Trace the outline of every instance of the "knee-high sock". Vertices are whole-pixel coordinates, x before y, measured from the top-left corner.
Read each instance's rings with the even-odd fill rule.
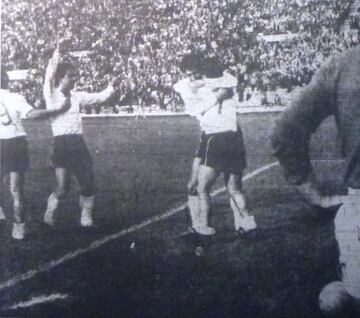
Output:
[[[234,200],[230,196],[230,205],[233,212],[234,220],[234,222],[235,230],[239,229],[240,225],[241,227],[241,222],[242,216]]]
[[[197,228],[201,226],[200,221],[200,209],[199,196],[197,195],[189,195],[188,198],[188,208],[189,208],[192,225],[193,228]]]
[[[254,216],[248,214],[247,210],[244,210],[245,214],[242,214],[234,199],[230,198],[230,205],[233,211],[234,219],[234,224],[236,232],[240,228],[241,228],[246,231],[255,229],[257,226],[255,221]]]
[[[80,199],[81,214],[81,218],[80,222],[82,226],[88,227],[93,225],[93,218],[94,200],[94,196],[82,196],[81,194]]]
[[[209,226],[208,223],[208,214],[203,212],[200,205],[200,200],[199,196],[195,195],[189,195],[189,208],[192,221],[192,226],[195,230],[198,233],[204,235],[213,235],[216,233],[215,229]]]
[[[6,218],[3,210],[1,206],[0,209],[0,221],[3,220],[7,219]]]
[[[46,213],[54,213],[57,208],[59,204],[59,200],[56,195],[55,193],[51,193],[51,194],[48,199],[47,206],[47,207]]]
[[[80,200],[79,200],[82,211],[92,212],[94,208],[94,195],[90,196],[86,196],[80,195]]]

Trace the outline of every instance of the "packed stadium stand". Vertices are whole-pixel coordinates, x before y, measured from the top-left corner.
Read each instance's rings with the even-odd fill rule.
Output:
[[[26,80],[12,82],[12,89],[24,92],[30,102],[40,105],[44,68],[58,34],[67,40],[67,47],[79,64],[81,75],[77,87],[90,91],[99,90],[106,85],[107,75],[120,77],[121,83],[120,95],[113,101],[109,112],[117,112],[125,105],[128,112],[134,111],[132,105],[139,105],[144,109],[149,109],[154,105],[162,110],[181,111],[181,101],[171,88],[180,77],[178,66],[180,58],[187,51],[201,51],[207,55],[220,57],[227,69],[239,77],[238,102],[249,105],[285,105],[288,93],[309,81],[312,75],[322,61],[332,53],[346,49],[358,43],[359,15],[359,1],[355,0],[217,0],[213,1],[199,0],[118,0],[94,1],[76,0],[54,1],[39,0],[18,1],[2,0],[2,64],[9,70],[30,69]],[[99,108],[96,112],[102,112],[105,108]]]

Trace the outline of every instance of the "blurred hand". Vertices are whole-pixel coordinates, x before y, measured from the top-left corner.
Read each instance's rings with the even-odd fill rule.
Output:
[[[305,182],[300,185],[295,186],[296,190],[312,205],[317,206],[324,208],[329,208],[343,203],[343,196],[339,195],[331,195],[329,196],[321,194],[316,181],[314,174],[311,174]]]
[[[344,201],[345,196],[337,195],[334,195],[330,196],[320,196],[319,204],[318,205],[324,208],[328,208],[342,204]]]
[[[192,82],[191,88],[193,92],[194,93],[196,94],[200,88],[204,86],[205,85],[204,81],[200,80],[195,80],[197,81]]]

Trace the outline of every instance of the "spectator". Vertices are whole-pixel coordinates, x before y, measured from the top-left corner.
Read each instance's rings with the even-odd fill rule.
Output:
[[[44,72],[47,53],[52,46],[55,38],[55,30],[61,30],[68,39],[68,49],[75,51],[88,50],[94,53],[90,56],[79,56],[80,80],[75,88],[92,92],[100,90],[104,85],[104,75],[110,73],[130,83],[129,103],[135,104],[140,96],[143,105],[147,103],[140,95],[149,88],[156,88],[160,91],[170,84],[177,82],[181,76],[177,68],[182,55],[190,51],[200,51],[208,56],[220,56],[228,69],[243,76],[247,75],[253,87],[263,85],[259,79],[268,79],[268,84],[260,90],[284,88],[291,90],[295,87],[309,82],[311,76],[325,58],[335,51],[341,51],[357,43],[358,36],[354,30],[349,37],[344,36],[344,31],[338,31],[340,19],[352,1],[332,0],[232,0],[201,1],[195,0],[156,0],[146,5],[136,5],[131,1],[108,0],[104,4],[96,1],[83,5],[81,0],[65,0],[57,13],[49,1],[43,0],[30,4],[24,0],[13,2],[6,0],[3,5],[2,34],[3,61],[8,69],[29,68],[40,70],[40,74]],[[37,80],[19,84],[16,90],[22,93],[29,99],[39,95],[41,91],[41,76],[36,76]],[[261,36],[290,32],[297,35],[282,42],[266,43]],[[356,29],[358,24],[358,17],[354,16],[351,23],[351,28]],[[54,26],[44,33],[44,26]],[[60,18],[55,25],[54,15]],[[89,64],[90,59],[95,61]]]

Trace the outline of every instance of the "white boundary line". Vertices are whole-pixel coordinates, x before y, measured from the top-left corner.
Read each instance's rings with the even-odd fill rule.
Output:
[[[62,257],[56,260],[50,261],[24,273],[17,275],[10,279],[0,283],[0,291],[4,290],[26,280],[30,279],[38,274],[48,271],[76,257],[98,248],[107,243],[123,236],[141,229],[151,224],[156,223],[172,216],[185,209],[187,205],[186,202],[180,206],[169,210],[159,215],[150,218],[141,223],[131,226],[128,228],[93,242],[87,247],[78,249],[72,252],[67,253]],[[274,162],[257,169],[243,177],[243,181],[246,181],[278,165],[278,162]],[[215,196],[225,191],[224,187],[213,192],[211,195]]]
[[[68,298],[68,295],[64,294],[53,294],[49,295],[43,295],[31,298],[31,299],[27,301],[23,301],[10,306],[7,306],[3,309],[7,310],[7,309],[11,310],[23,308],[28,308],[37,305],[41,304],[54,302],[60,300],[64,300]]]

